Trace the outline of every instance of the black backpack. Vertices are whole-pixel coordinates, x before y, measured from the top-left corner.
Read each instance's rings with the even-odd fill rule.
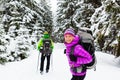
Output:
[[[82,65],[87,69],[92,69],[93,67],[95,71],[96,69],[96,64],[97,62],[95,54],[94,40],[94,38],[92,36],[92,31],[88,30],[79,30],[77,34],[80,38],[80,41],[77,43],[80,44],[86,51],[90,52],[89,53],[92,57],[92,62],[91,62],[87,64]],[[73,53],[74,49],[75,46],[73,46],[70,53],[70,59],[74,61],[76,61],[76,58]]]
[[[43,39],[43,52],[46,56],[52,53],[50,52],[52,51],[50,47],[51,47],[51,40],[49,39]]]

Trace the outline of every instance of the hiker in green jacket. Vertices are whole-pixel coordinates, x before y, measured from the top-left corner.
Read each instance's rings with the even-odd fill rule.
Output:
[[[50,62],[50,58],[54,47],[52,39],[51,40],[50,36],[47,31],[45,31],[43,36],[39,41],[37,47],[37,48],[41,53],[41,61],[40,68],[40,72],[42,75],[44,68],[44,61],[46,57],[47,59],[46,72],[46,74],[49,70]]]

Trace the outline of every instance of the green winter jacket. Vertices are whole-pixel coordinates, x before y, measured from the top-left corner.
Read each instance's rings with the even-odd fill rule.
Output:
[[[54,44],[52,40],[48,34],[44,34],[44,35],[39,41],[37,46],[37,50],[39,50],[40,52],[40,50],[43,46],[43,40],[46,39],[50,39],[51,41],[51,49],[53,52]]]

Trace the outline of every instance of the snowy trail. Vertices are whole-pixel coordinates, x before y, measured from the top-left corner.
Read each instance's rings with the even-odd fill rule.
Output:
[[[62,44],[55,44],[55,47],[53,53],[52,58],[51,62],[52,60],[51,68],[49,73],[43,73],[45,74],[41,75],[40,74],[37,70],[37,64],[38,56],[39,52],[35,50],[30,52],[30,57],[26,59],[19,62],[16,62],[8,63],[4,66],[0,65],[0,75],[2,80],[70,80],[71,78],[71,73],[70,73],[68,64],[65,54],[63,53],[64,47],[64,45]],[[103,52],[96,52],[97,59],[98,61],[97,65],[97,69],[96,71],[92,70],[88,70],[88,74],[86,76],[85,80],[92,80],[90,79],[95,80],[119,80],[120,69],[118,65],[115,63],[114,56],[102,53]]]

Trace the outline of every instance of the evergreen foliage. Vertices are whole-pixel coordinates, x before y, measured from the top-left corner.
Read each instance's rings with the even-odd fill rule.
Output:
[[[43,2],[45,3],[44,6],[41,4],[36,3],[34,0],[4,0],[6,1],[1,1],[0,18],[1,21],[0,22],[1,27],[0,28],[0,54],[0,63],[5,62],[18,61],[24,59],[28,57],[30,53],[27,53],[31,50],[35,49],[38,41],[41,36],[42,33],[46,30],[52,30],[52,18],[50,8],[47,4],[47,3]]]
[[[106,53],[111,53],[115,55],[116,55],[117,50],[116,48],[116,44],[118,45],[117,37],[119,33],[120,29],[119,27],[120,19],[119,21],[120,17],[120,6],[118,5],[117,4],[117,3],[111,0],[107,0],[102,2],[102,6],[97,9],[96,10],[94,14],[92,15],[91,20],[92,25],[91,28],[93,30],[94,36],[96,40],[95,40],[97,44],[95,45],[100,46],[100,50],[103,51],[108,52]],[[98,36],[99,35],[101,36]]]

